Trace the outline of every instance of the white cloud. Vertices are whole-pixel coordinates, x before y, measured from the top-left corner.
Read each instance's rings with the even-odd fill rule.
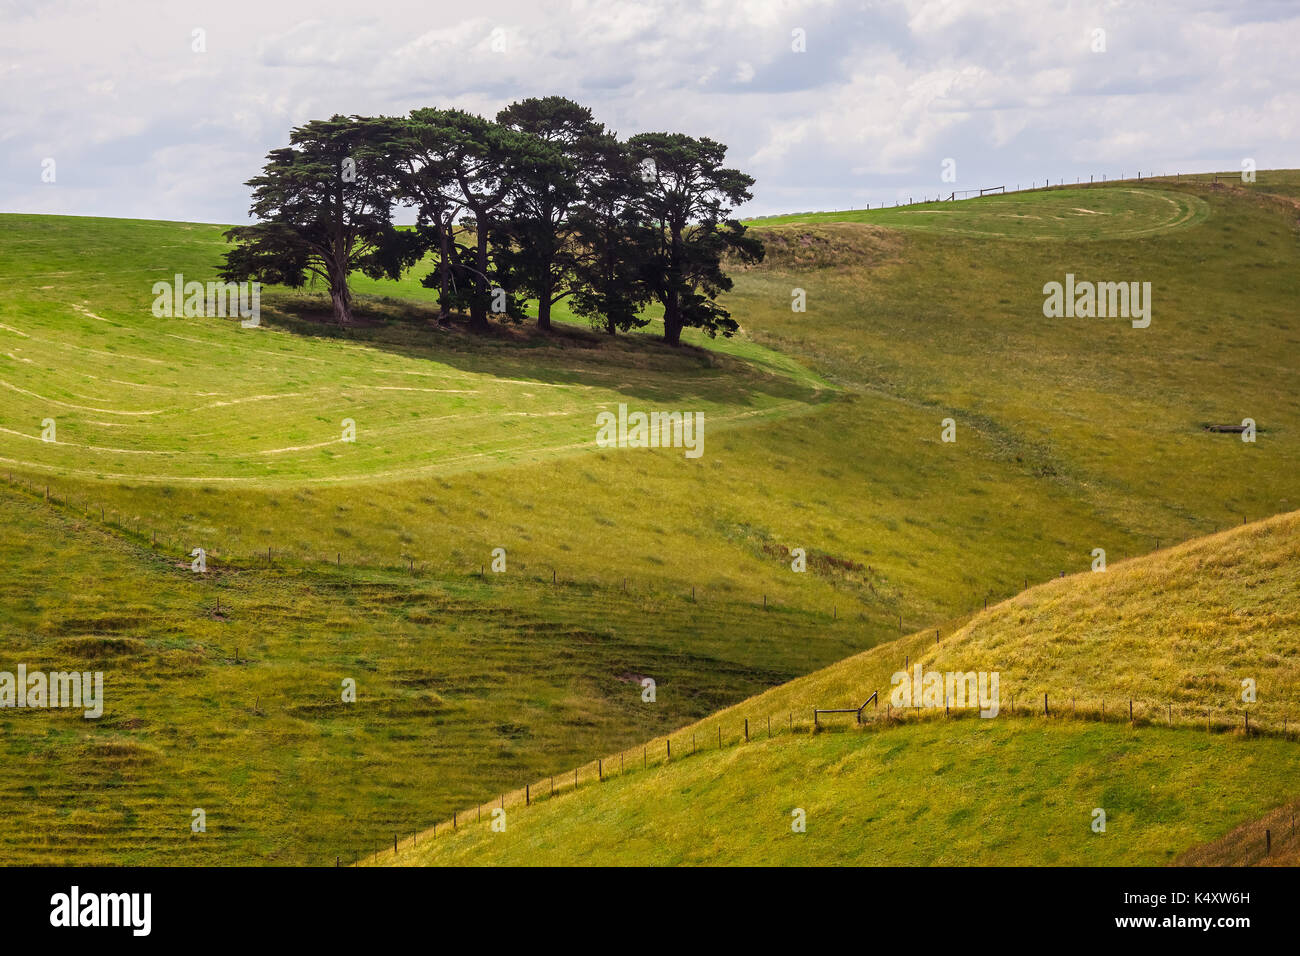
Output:
[[[345,2],[232,0],[197,14],[162,0],[139,0],[128,6],[100,3],[9,5],[0,14],[0,140],[0,209],[244,221],[248,198],[244,183],[297,123],[334,113],[400,113],[423,104],[457,106],[490,115],[515,98],[556,93],[582,101],[620,135],[665,128],[728,142],[732,160],[758,178],[753,212],[858,205],[936,186],[941,158],[955,157],[964,186],[1185,166],[1236,165],[1250,154],[1264,166],[1300,166],[1300,125],[1292,59],[1300,44],[1300,9],[1286,2],[1211,0],[1178,8],[1123,1],[1050,7],[1035,0],[888,0],[868,5],[848,0],[661,0],[657,2],[480,0],[461,11],[419,0]],[[59,184],[39,183],[41,157],[59,157]],[[191,52],[191,30],[207,30],[207,53]],[[1106,53],[1089,50],[1094,27],[1107,30]],[[806,30],[808,53],[791,52],[794,28]],[[505,40],[505,53],[493,51],[493,30]]]

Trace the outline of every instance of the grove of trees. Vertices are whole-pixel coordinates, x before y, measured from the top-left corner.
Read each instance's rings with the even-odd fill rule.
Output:
[[[298,288],[316,279],[329,289],[336,323],[352,323],[350,273],[395,280],[426,256],[435,266],[421,283],[438,291],[439,321],[466,313],[471,329],[485,330],[490,320],[523,321],[528,303],[536,303],[537,325],[549,330],[555,304],[568,300],[571,310],[609,334],[644,326],[643,309],[653,301],[663,308],[664,340],[676,346],[685,327],[729,336],[739,327],[716,299],[733,285],[722,267],[727,256],[750,262],[763,258],[763,247],[731,213],[751,196],[752,177],[723,165],[727,147],[715,141],[676,133],[644,133],[621,141],[579,103],[553,95],[514,102],[492,120],[457,109],[422,108],[402,117],[337,116],[308,123],[291,131],[289,146],[269,152],[262,174],[252,179],[251,225],[230,228],[223,280],[255,280]],[[394,225],[395,209],[414,209],[414,229]]]

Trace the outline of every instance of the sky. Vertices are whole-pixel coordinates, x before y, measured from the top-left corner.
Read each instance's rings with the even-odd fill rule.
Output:
[[[728,145],[728,163],[755,177],[754,198],[740,211],[747,215],[854,208],[984,187],[1164,173],[1300,167],[1300,2],[1289,0],[1054,2],[1050,0],[766,0],[622,2],[591,0],[423,0],[232,0],[198,3],[181,0],[0,0],[0,211],[235,223],[247,221],[248,181],[297,124],[335,114],[401,114],[419,106],[459,107],[490,116],[514,99],[555,94],[571,97],[621,136],[663,130],[713,138]]]

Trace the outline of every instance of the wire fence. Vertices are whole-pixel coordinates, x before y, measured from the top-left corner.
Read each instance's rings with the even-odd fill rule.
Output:
[[[349,853],[352,864],[397,862],[404,850],[416,849],[422,837],[427,843],[483,821],[485,808],[490,823],[493,810],[524,807],[560,796],[577,793],[626,775],[662,768],[706,752],[716,752],[782,736],[808,736],[830,732],[880,732],[921,722],[980,719],[978,705],[959,707],[953,705],[894,707],[887,697],[882,704],[877,689],[861,707],[827,708],[813,703],[781,713],[705,721],[669,735],[499,794],[495,799],[454,812],[451,817],[406,837],[394,832],[390,851],[386,841],[372,845],[370,851]],[[1073,694],[1054,699],[1050,691],[1012,695],[993,718],[1057,722],[1075,721],[1195,731],[1243,740],[1269,736],[1290,741],[1300,739],[1300,728],[1286,717],[1268,722],[1242,708],[1239,717],[1229,718],[1212,706],[1204,708],[1204,721],[1186,701],[1174,702],[1135,697]],[[822,715],[856,715],[856,719],[828,720]],[[867,704],[876,705],[863,716]]]
[[[760,222],[766,219],[863,211],[962,201],[991,194],[1029,193],[1052,189],[1090,187],[1130,182],[1148,182],[1154,180],[1165,180],[1177,183],[1222,187],[1229,182],[1241,182],[1240,174],[1170,174],[1163,172],[1154,174],[1147,170],[1138,170],[1134,176],[1128,178],[1122,171],[1119,176],[1108,178],[1108,174],[1090,174],[1086,181],[1079,175],[1072,181],[1065,177],[1046,177],[1042,180],[1031,179],[1029,184],[1002,185],[949,190],[946,196],[942,190],[932,196],[926,192],[919,197],[910,194],[904,202],[901,197],[893,201],[869,202],[860,207],[852,205],[840,208],[749,217],[749,221]],[[1209,175],[1205,179],[1195,177]]]
[[[719,750],[778,735],[819,733],[834,729],[882,730],[905,723],[932,719],[960,719],[972,716],[971,709],[952,706],[897,708],[874,691],[861,706],[834,709],[813,701],[798,709],[788,709],[783,723],[778,713],[739,718],[733,727],[706,717],[707,733],[700,725],[587,763],[498,795],[498,799],[465,808],[426,831],[410,831],[409,846],[416,846],[422,833],[428,840],[458,829],[471,820],[481,823],[484,809],[530,806],[533,802],[575,791],[639,769],[648,770],[710,749]],[[1240,737],[1277,736],[1294,741],[1297,729],[1288,717],[1271,723],[1245,709],[1229,721],[1212,706],[1204,708],[1204,722],[1199,719],[1200,710],[1178,702],[1072,694],[1068,699],[1052,700],[1050,690],[1032,698],[1022,694],[1012,695],[998,717],[1087,720],[1136,726],[1203,727],[1206,733],[1231,733]],[[103,526],[163,552],[175,549],[171,538],[143,526],[138,517],[133,524],[99,506],[68,496],[61,498],[49,488],[23,481],[8,473],[10,486],[55,508],[64,508],[92,521],[97,508]],[[335,864],[379,861],[387,843],[336,855]],[[224,566],[241,569],[272,566],[277,559],[270,547],[264,558],[259,551],[242,567],[225,558]],[[404,556],[404,564],[387,568],[418,574],[415,559]],[[396,860],[405,838],[394,832],[392,851]],[[855,714],[855,720],[838,726],[834,715]],[[555,587],[561,583],[555,569],[550,568],[549,583]],[[905,621],[900,613],[896,625],[904,634]],[[763,594],[761,607],[776,609]],[[984,596],[983,608],[987,610],[993,589]],[[342,566],[341,553],[333,561],[320,563]],[[830,621],[839,620],[837,608],[831,608]],[[535,582],[546,583],[547,575],[533,576]],[[358,567],[381,570],[384,566],[369,564]],[[906,655],[903,670],[907,670],[912,660]],[[182,545],[178,557],[190,557]],[[486,578],[485,565],[477,573]],[[1029,578],[1024,579],[1024,590],[1030,587]],[[1066,575],[1064,570],[1046,580]],[[1152,539],[1159,551],[1161,539]],[[691,601],[698,599],[692,587]],[[218,597],[216,613],[222,613]]]
[[[868,566],[867,585],[876,603],[870,605],[846,592],[846,614],[841,616],[839,604],[817,607],[780,603],[764,592],[748,599],[713,601],[703,587],[691,585],[688,592],[669,592],[633,582],[630,577],[602,578],[560,577],[556,567],[542,561],[540,570],[529,570],[528,564],[518,561],[509,575],[509,581],[581,590],[590,588],[617,589],[655,598],[671,596],[712,607],[732,607],[749,603],[768,612],[812,615],[832,622],[857,621],[906,635],[915,622],[907,620],[901,594],[878,593],[870,579],[875,567]],[[393,562],[344,560],[342,551],[313,559],[268,545],[265,549],[238,554],[203,546],[205,569],[210,574],[268,569],[348,569],[405,574],[413,578],[494,580],[497,576],[482,562],[478,569],[430,565],[411,553],[399,552]],[[86,498],[53,492],[50,485],[31,482],[7,472],[9,487],[90,522],[98,518],[100,526],[187,566],[193,566],[194,543],[183,543],[170,532],[161,533],[137,516],[129,516]],[[992,586],[980,592],[969,608],[973,612],[1031,589],[1031,578],[1025,577],[1016,583]],[[1234,522],[1214,528],[1194,527],[1186,536],[1172,540],[1174,545],[1236,526]],[[1064,570],[1033,582],[1033,586],[1083,570],[1072,572]],[[1171,538],[1151,537],[1155,551],[1171,543]],[[213,614],[223,614],[219,594],[214,596]],[[1232,516],[1247,525],[1249,518],[1245,514]],[[931,620],[924,620],[919,626],[930,626]]]

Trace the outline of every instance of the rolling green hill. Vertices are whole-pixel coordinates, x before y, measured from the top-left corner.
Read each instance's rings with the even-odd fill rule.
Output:
[[[1123,185],[1051,189],[973,197],[957,203],[934,202],[867,210],[776,216],[753,221],[754,225],[766,227],[814,221],[825,223],[865,223],[895,229],[918,229],[965,236],[1008,239],[1091,240],[1127,239],[1161,233],[1203,221],[1210,215],[1205,201],[1192,194],[1127,183]]]
[[[0,672],[101,671],[104,716],[88,721],[81,710],[0,709],[0,861],[10,864],[226,864],[255,862],[321,865],[365,851],[378,835],[412,830],[494,790],[677,725],[852,651],[865,639],[855,628],[828,629],[818,616],[727,602],[516,580],[442,579],[395,570],[262,566],[192,574],[189,564],[0,483],[0,605],[5,613]],[[663,704],[642,705],[637,674],[652,673],[663,688]],[[206,812],[207,833],[189,832],[193,809]],[[356,683],[356,703],[341,699],[345,678]]]
[[[630,771],[584,793],[543,800],[526,809],[506,801],[505,832],[492,832],[490,810],[456,830],[404,838],[396,855],[391,845],[364,862],[403,865],[609,866],[614,865],[902,865],[1157,865],[1172,862],[1179,852],[1293,795],[1300,747],[1275,739],[1239,746],[1169,730],[1059,724],[1045,728],[1018,721],[924,723],[878,732],[766,741],[678,761],[666,768]],[[1094,808],[1107,812],[1107,832],[1091,832]],[[806,811],[806,833],[791,831],[795,808]]]
[[[0,247],[0,274],[15,285],[4,306],[4,326],[5,466],[85,480],[301,486],[453,473],[522,459],[533,461],[591,446],[596,413],[632,400],[652,409],[685,402],[717,429],[810,407],[820,399],[821,383],[792,363],[750,344],[685,359],[633,340],[597,350],[598,338],[572,337],[566,349],[537,349],[504,342],[467,349],[456,337],[407,326],[342,340],[291,328],[243,328],[232,320],[153,316],[153,282],[172,284],[175,273],[207,282],[224,243],[216,226],[21,216],[4,218],[4,235],[22,237]],[[42,441],[41,422],[50,417],[57,424],[55,441]],[[356,441],[343,441],[343,419],[356,423]]]
[[[503,799],[507,829],[493,832],[489,820],[442,827],[374,860],[404,864],[605,865],[616,864],[1160,864],[1294,797],[1300,758],[1295,718],[1300,709],[1300,513],[1292,513],[1118,565],[1039,586],[942,633],[930,630],[874,649],[765,693],[645,746],[653,765],[606,756],[602,784],[588,768],[577,793],[566,783],[553,799],[546,784],[535,784],[536,807],[516,792]],[[991,720],[944,708],[886,713],[894,674],[910,662],[930,671],[998,671],[1001,709]],[[823,732],[812,733],[811,709],[857,707],[875,691],[881,703],[866,710],[866,729],[857,729],[853,715],[822,715]],[[807,833],[790,831],[791,810],[807,811]],[[1105,834],[1090,830],[1092,809],[1108,814]],[[1255,680],[1256,701],[1242,703],[1244,678]],[[1250,739],[1244,732],[1245,711],[1253,715]],[[1133,725],[1125,705],[1135,700]]]
[[[1254,190],[1169,182],[991,197],[968,203],[760,222],[770,253],[761,266],[734,269],[739,338],[667,350],[648,333],[611,339],[568,322],[552,337],[512,328],[481,337],[429,328],[432,295],[415,271],[401,283],[356,282],[362,325],[342,332],[321,323],[322,294],[267,289],[260,330],[231,319],[154,318],[152,284],[172,277],[213,280],[224,247],[218,226],[0,214],[0,506],[3,516],[0,668],[102,661],[111,707],[98,723],[51,712],[0,712],[6,756],[0,787],[22,809],[0,822],[0,857],[9,862],[332,862],[516,786],[683,727],[769,687],[1069,572],[1084,571],[1100,547],[1114,568],[1155,548],[1294,508],[1300,367],[1295,173],[1262,171]],[[619,405],[706,413],[704,456],[687,460],[679,449],[605,451],[594,446],[596,412]],[[1122,320],[1043,318],[1043,284],[1065,276],[1153,282],[1153,323],[1140,331]],[[1256,444],[1203,425],[1257,420]],[[354,675],[361,689],[355,711],[340,710],[339,682]],[[189,812],[206,807],[209,833],[190,835]],[[208,574],[189,572],[192,548],[207,550]],[[657,703],[642,703],[640,677],[658,681]],[[488,573],[494,547],[507,550],[507,572]],[[807,549],[808,572],[791,571],[793,548]],[[357,442],[341,442],[342,419],[356,421]],[[940,440],[944,418],[955,420],[956,443]],[[807,312],[791,311],[794,289],[806,293]],[[1078,657],[1061,681],[1089,675]],[[1206,660],[1227,675],[1231,657]]]

